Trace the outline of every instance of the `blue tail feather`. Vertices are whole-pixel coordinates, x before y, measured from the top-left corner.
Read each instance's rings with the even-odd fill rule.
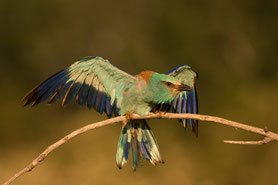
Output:
[[[118,144],[117,156],[116,161],[119,168],[122,168],[128,158],[128,154],[131,148],[132,162],[132,166],[134,170],[137,168],[139,159],[143,157],[154,165],[158,164],[159,163],[163,163],[159,152],[158,145],[152,132],[150,128],[147,124],[145,120],[131,120],[122,130]]]
[[[138,161],[140,156],[138,149],[138,143],[137,138],[132,137],[131,140],[131,148],[132,154],[131,152],[132,156],[132,166],[133,170],[137,170],[136,169],[138,165]]]
[[[150,155],[148,151],[150,151],[145,147],[147,147],[144,141],[141,141],[140,144],[140,148],[141,146],[143,156],[148,160],[152,159],[150,157]]]

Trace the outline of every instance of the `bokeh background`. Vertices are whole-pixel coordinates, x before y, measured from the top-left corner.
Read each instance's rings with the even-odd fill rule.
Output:
[[[200,113],[218,116],[263,128],[266,124],[271,131],[278,132],[277,114],[278,104],[278,53],[278,1],[240,0],[170,0],[127,0],[119,1],[97,0],[50,0],[46,1],[26,0],[0,0],[0,61],[1,88],[0,145],[0,182],[2,183],[28,164],[48,146],[70,132],[87,124],[107,118],[74,103],[64,107],[59,103],[52,106],[40,105],[34,108],[22,106],[21,99],[29,90],[57,71],[69,65],[83,56],[94,55],[106,57],[115,65],[132,74],[137,74],[146,69],[164,73],[181,64],[189,64],[199,73],[198,85]],[[144,160],[136,172],[132,172],[130,160],[123,170],[118,170],[115,164],[116,147],[121,127],[119,123],[88,132],[70,141],[49,155],[46,160],[29,173],[16,180],[15,185],[37,184],[44,185],[52,184],[83,185],[131,184],[136,185],[172,184],[205,185],[278,184],[278,144],[274,143],[262,146],[244,146],[224,144],[223,139],[248,140],[261,139],[259,136],[208,122],[200,122],[200,131],[197,140],[189,130],[184,130],[177,120],[151,120],[150,125],[158,141],[165,164],[154,167]]]

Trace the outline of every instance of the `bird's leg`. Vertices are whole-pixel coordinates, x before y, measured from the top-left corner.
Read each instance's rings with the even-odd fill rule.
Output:
[[[124,128],[129,121],[130,123],[131,118],[131,114],[128,112],[126,112],[126,118],[123,122],[122,128]]]

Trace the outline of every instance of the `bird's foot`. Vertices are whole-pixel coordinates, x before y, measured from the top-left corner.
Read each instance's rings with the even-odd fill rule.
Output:
[[[129,122],[130,122],[131,118],[131,114],[128,112],[126,112],[126,121]]]
[[[122,128],[124,128],[129,121],[130,123],[131,117],[131,115],[128,111],[126,114],[126,118],[123,122]]]
[[[160,117],[158,118],[161,118],[163,114],[164,116],[166,113],[166,111],[163,111],[157,110],[153,113],[158,114],[159,114]]]

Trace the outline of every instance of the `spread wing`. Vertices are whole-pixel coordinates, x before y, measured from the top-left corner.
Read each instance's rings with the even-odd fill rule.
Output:
[[[172,76],[176,78],[182,83],[192,87],[192,91],[187,91],[181,92],[175,97],[173,101],[162,105],[157,105],[156,109],[169,112],[172,107],[172,112],[177,113],[188,113],[197,114],[198,112],[197,92],[196,87],[195,81],[198,77],[197,73],[193,71],[191,67],[187,65],[181,65],[167,73],[165,74]],[[198,120],[194,120],[190,119],[188,121],[190,126],[192,130],[195,134],[197,137],[198,133]],[[188,120],[184,119],[179,120],[183,123],[183,127],[186,128],[187,126],[187,121]]]
[[[105,112],[110,118],[114,112],[117,116],[120,107],[117,107],[117,103],[122,97],[122,91],[132,85],[135,81],[135,77],[121,70],[114,66],[106,59],[99,57],[84,57],[67,68],[60,71],[55,74],[30,91],[23,99],[25,102],[24,106],[32,103],[32,106],[36,105],[48,99],[48,104],[52,104],[63,97],[62,104],[65,105],[75,98],[80,105],[86,105],[90,108],[92,108],[101,113]]]

